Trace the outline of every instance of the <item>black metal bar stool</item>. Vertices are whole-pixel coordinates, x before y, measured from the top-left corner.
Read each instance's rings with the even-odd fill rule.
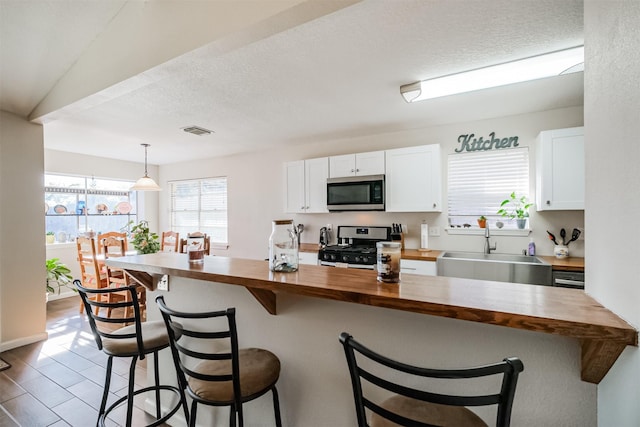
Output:
[[[163,349],[169,347],[169,338],[163,321],[141,322],[137,285],[114,288],[84,288],[79,280],[73,281],[78,290],[87,313],[90,325],[98,348],[108,355],[105,384],[97,422],[97,426],[104,426],[107,417],[111,411],[126,401],[127,407],[126,426],[131,427],[134,396],[155,390],[156,420],[148,427],[160,425],[173,416],[182,406],[188,423],[188,408],[183,388],[159,384],[158,352]],[[131,357],[128,382],[128,393],[106,408],[112,373],[113,357]],[[138,359],[142,360],[152,352],[154,356],[154,369],[155,385],[134,390],[135,369]],[[174,393],[179,397],[179,401],[163,417],[161,413],[160,394],[161,389]],[[121,309],[126,313],[132,313],[127,317],[105,317],[98,315],[99,311],[92,308]],[[111,294],[125,294],[126,298],[113,299],[107,297]]]
[[[367,413],[371,411],[371,427],[407,426],[418,427],[447,427],[458,426],[473,427],[488,426],[482,419],[466,406],[497,406],[496,427],[509,427],[512,407],[519,373],[523,371],[523,365],[519,358],[506,358],[501,362],[477,367],[458,369],[432,369],[413,366],[387,358],[371,350],[359,343],[344,331],[338,338],[343,345],[350,373],[359,427],[368,427]],[[475,393],[470,391],[464,395],[447,394],[434,391],[425,391],[425,383],[418,387],[421,378],[449,379],[460,380],[492,376],[502,376],[499,389],[495,393],[487,394],[483,391]],[[395,394],[381,402],[372,397],[374,389],[390,391]],[[367,385],[366,392],[363,383]]]
[[[165,322],[178,375],[178,381],[187,391],[192,400],[189,426],[195,426],[197,409],[198,404],[230,407],[230,426],[236,427],[236,417],[240,427],[244,424],[242,404],[255,399],[270,391],[272,391],[276,425],[281,427],[281,422],[278,395],[276,385],[280,372],[280,360],[268,350],[256,348],[238,349],[238,342],[234,308],[212,312],[190,313],[176,311],[167,307],[162,296],[158,296],[156,300]],[[213,323],[214,318],[226,319],[223,325]],[[223,348],[223,351],[204,352],[209,349]]]

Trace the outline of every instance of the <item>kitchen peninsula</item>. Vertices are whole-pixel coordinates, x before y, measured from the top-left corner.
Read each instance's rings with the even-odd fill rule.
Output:
[[[214,256],[205,258],[203,265],[190,265],[185,254],[159,253],[109,259],[108,263],[126,270],[153,291],[147,292],[147,318],[154,321],[161,318],[154,301],[156,295],[163,294],[168,305],[179,310],[196,312],[235,307],[240,346],[265,348],[279,356],[282,366],[278,387],[284,425],[314,427],[355,425],[355,418],[350,381],[343,350],[338,341],[339,332],[347,331],[371,348],[399,360],[431,367],[462,367],[494,362],[510,356],[520,357],[526,367],[519,380],[511,423],[520,427],[537,427],[543,425],[597,426],[597,384],[625,347],[637,345],[637,331],[583,292],[572,289],[403,274],[399,285],[377,283],[375,271],[302,265],[296,273],[270,273],[267,261]],[[246,417],[265,420],[264,426],[271,426],[272,408],[269,396],[248,404],[245,411],[256,411]],[[203,425],[219,426],[228,425],[228,411],[208,408],[198,415]],[[160,352],[162,383],[176,381],[169,352]],[[158,278],[169,274],[168,292],[157,288]],[[492,416],[490,412],[478,414],[490,425]]]
[[[297,273],[274,273],[269,271],[267,263],[263,261],[220,257],[207,257],[204,264],[189,264],[186,255],[171,253],[148,254],[107,260],[108,264],[125,269],[131,276],[151,290],[155,290],[159,277],[166,274],[173,278],[179,277],[241,286],[245,287],[270,314],[277,315],[277,294],[282,292],[312,297],[342,301],[502,326],[530,331],[561,335],[581,340],[581,379],[598,384],[627,345],[638,346],[638,334],[636,330],[584,292],[561,288],[439,277],[404,275],[400,284],[377,283],[375,272],[358,270],[302,265]]]

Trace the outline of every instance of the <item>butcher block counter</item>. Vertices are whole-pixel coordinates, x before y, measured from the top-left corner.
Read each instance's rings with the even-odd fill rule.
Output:
[[[412,312],[563,336],[578,339],[581,345],[581,379],[585,381],[598,384],[627,345],[638,346],[638,334],[635,329],[584,292],[572,289],[442,277],[433,277],[403,274],[401,284],[378,283],[375,272],[370,270],[331,268],[311,265],[301,265],[297,273],[270,273],[267,261],[221,257],[206,257],[204,264],[189,264],[186,254],[159,253],[108,259],[107,264],[125,270],[132,278],[154,291],[159,278],[164,275],[242,286],[272,315],[277,315],[277,294],[286,293]]]

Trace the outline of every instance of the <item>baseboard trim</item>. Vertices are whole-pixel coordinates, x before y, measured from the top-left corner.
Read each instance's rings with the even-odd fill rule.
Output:
[[[48,332],[43,332],[41,333],[5,342],[0,343],[0,352],[11,350],[15,348],[20,347],[41,341],[44,341],[48,339]]]

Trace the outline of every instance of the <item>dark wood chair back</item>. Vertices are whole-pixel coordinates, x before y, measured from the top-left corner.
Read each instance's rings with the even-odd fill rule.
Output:
[[[230,425],[235,427],[237,418],[239,427],[243,427],[243,404],[272,391],[276,426],[281,427],[278,395],[276,385],[280,371],[280,361],[275,355],[267,350],[257,348],[239,349],[235,316],[235,308],[217,311],[194,313],[177,311],[167,307],[163,295],[155,298],[165,323],[178,376],[178,382],[192,399],[191,415],[191,425],[196,425],[197,404],[216,406],[230,406]],[[207,351],[204,349],[226,349],[221,351],[215,350]]]
[[[497,405],[496,427],[506,427],[510,425],[511,412],[519,373],[523,371],[523,365],[519,358],[506,358],[501,362],[482,366],[458,369],[432,369],[409,365],[386,357],[369,349],[356,341],[350,334],[344,332],[339,335],[339,340],[343,345],[350,373],[359,427],[376,427],[396,425],[404,426],[427,427],[441,425],[486,426],[485,422],[467,407]],[[501,375],[502,379],[499,389],[493,393],[465,391],[465,395],[449,394],[430,390],[427,386],[433,387],[433,383],[427,383],[426,378],[439,379],[466,380]],[[394,396],[381,401],[370,396],[376,392],[380,395],[380,388],[392,392]],[[371,414],[371,425],[367,419],[367,414]]]

